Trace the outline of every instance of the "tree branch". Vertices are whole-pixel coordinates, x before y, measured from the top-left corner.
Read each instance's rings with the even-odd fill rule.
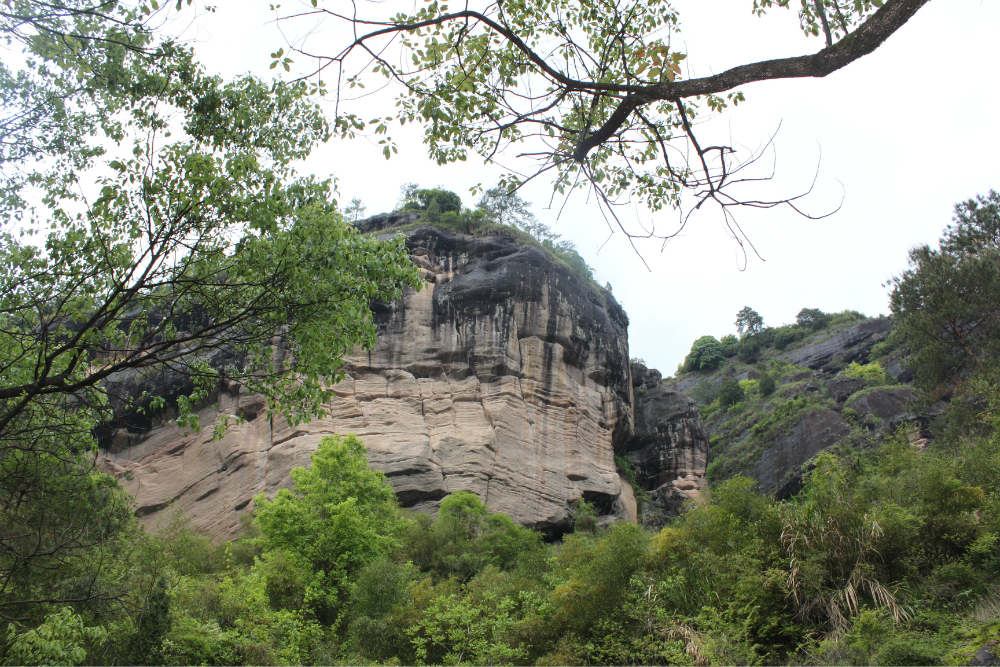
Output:
[[[789,78],[822,78],[871,53],[908,21],[929,0],[889,0],[851,35],[813,55],[764,61],[736,67],[714,76],[649,86],[640,92],[628,94],[605,124],[580,142],[573,154],[574,161],[582,162],[590,151],[612,137],[635,109],[650,102],[691,97],[725,92],[750,82]],[[580,88],[588,89],[584,83]]]

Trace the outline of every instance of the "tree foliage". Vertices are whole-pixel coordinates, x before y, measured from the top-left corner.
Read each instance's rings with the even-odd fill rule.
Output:
[[[76,665],[85,664],[87,656],[86,644],[102,644],[108,637],[107,629],[100,627],[84,627],[83,619],[67,607],[46,617],[45,622],[36,628],[20,634],[16,633],[12,623],[10,627],[8,637],[9,646],[4,664],[13,665]]]
[[[204,72],[188,49],[158,38],[153,30],[158,4],[60,0],[48,4],[16,0],[0,7],[0,30],[10,43],[24,47],[22,67],[0,64],[0,100],[5,130],[0,162],[0,400],[0,615],[24,620],[34,603],[124,600],[127,584],[104,580],[102,560],[87,561],[133,530],[128,503],[115,480],[92,469],[95,437],[127,416],[167,407],[162,390],[169,381],[186,389],[174,406],[180,427],[199,428],[195,406],[212,399],[221,382],[235,382],[267,396],[271,412],[294,420],[320,413],[349,348],[374,344],[375,331],[368,305],[373,299],[392,300],[420,282],[401,241],[383,241],[359,235],[340,219],[329,183],[296,174],[295,163],[330,136],[330,128],[303,85],[267,84],[247,76],[228,82]],[[81,577],[73,587],[42,593],[50,581],[71,574]]]
[[[0,647],[2,662],[16,662],[12,646],[59,650],[62,662],[142,662],[131,649],[140,636],[169,664],[362,664],[371,662],[413,664],[812,664],[965,663],[996,631],[991,592],[1000,580],[1000,439],[996,435],[998,394],[984,395],[990,431],[984,436],[958,436],[921,451],[901,435],[817,457],[797,495],[782,502],[758,493],[756,480],[739,476],[715,485],[678,517],[656,533],[628,523],[577,531],[545,546],[539,534],[490,511],[474,494],[459,491],[443,500],[438,517],[395,515],[407,527],[366,563],[356,561],[349,588],[330,614],[322,598],[330,580],[303,551],[341,539],[343,548],[365,540],[373,524],[337,521],[335,516],[363,490],[380,494],[360,448],[339,441],[341,455],[332,456],[328,441],[312,460],[309,494],[282,493],[300,508],[278,512],[264,502],[256,522],[263,530],[255,559],[220,558],[218,548],[187,533],[179,521],[157,536],[167,557],[151,598],[167,593],[138,614],[49,611],[30,628],[17,628]],[[156,619],[145,632],[135,622]],[[387,500],[385,512],[399,511]]]
[[[364,11],[342,12],[339,8],[314,1],[314,9],[277,17],[285,22],[321,18],[346,23],[353,40],[321,54],[291,44],[292,50],[317,59],[319,71],[334,68],[345,107],[348,90],[372,84],[372,75],[383,76],[401,87],[395,121],[421,123],[430,156],[441,164],[466,160],[475,154],[489,162],[513,151],[536,168],[509,171],[503,185],[509,188],[542,174],[551,174],[558,193],[587,185],[614,216],[613,205],[631,200],[655,210],[679,206],[682,190],[695,194],[693,210],[713,200],[727,211],[740,204],[763,208],[785,202],[745,201],[728,194],[729,187],[746,179],[742,169],[758,156],[741,162],[732,146],[708,146],[700,142],[693,128],[705,118],[745,99],[738,86],[768,79],[827,76],[877,48],[923,6],[924,0],[878,0],[801,2],[802,30],[813,36],[822,24],[828,46],[813,54],[737,66],[719,74],[698,78],[686,77],[678,12],[665,0],[600,0],[543,2],[530,0],[515,3],[483,2],[456,8],[436,1],[390,17]],[[368,128],[364,119],[346,110],[336,121],[338,132],[349,137]],[[393,115],[371,121],[387,158],[396,146],[388,134]],[[757,0],[752,9],[758,14],[793,4],[787,1]],[[647,230],[638,235],[665,236]]]
[[[370,469],[366,460],[364,444],[355,435],[325,437],[312,456],[310,468],[296,468],[292,470],[293,489],[280,489],[272,501],[262,495],[256,497],[255,521],[260,530],[259,546],[266,551],[282,551],[308,561],[316,580],[312,583],[319,603],[335,609],[346,601],[355,578],[365,565],[385,555],[394,545],[400,526],[395,509],[395,495],[382,473]]]
[[[714,336],[702,336],[694,342],[691,349],[682,366],[683,372],[714,369],[721,365],[725,358],[722,345]]]
[[[525,201],[515,193],[500,187],[494,187],[485,191],[476,206],[487,213],[491,219],[500,224],[511,225],[530,233],[539,238],[549,238],[550,230],[539,222],[536,217],[530,209],[531,203]]]
[[[734,377],[726,375],[722,380],[718,398],[721,407],[726,408],[730,407],[743,400],[745,394],[744,389]]]
[[[403,206],[402,210],[411,210],[428,211],[438,214],[450,212],[459,212],[463,209],[461,199],[455,192],[438,188],[436,189],[420,189],[413,193],[412,198]]]
[[[826,326],[831,316],[819,309],[804,308],[796,315],[796,324],[801,327],[816,330],[820,329]]]
[[[773,394],[776,388],[776,383],[773,375],[769,372],[761,373],[761,376],[758,381],[758,389],[762,397],[768,397]]]
[[[909,257],[910,268],[892,280],[891,308],[898,321],[898,334],[909,344],[917,372],[917,382],[927,389],[941,390],[950,383],[968,379],[1000,352],[1000,317],[1000,235],[1000,194],[991,190],[986,197],[981,196],[956,205],[954,221],[944,232],[938,250],[925,245],[911,249]]]
[[[762,332],[764,325],[764,321],[762,316],[748,306],[746,306],[738,312],[735,324],[738,333],[742,336],[752,336]]]

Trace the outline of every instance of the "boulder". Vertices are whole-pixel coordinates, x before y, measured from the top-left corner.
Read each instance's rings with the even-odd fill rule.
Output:
[[[647,368],[641,363],[635,362],[631,362],[630,367],[632,378],[633,391],[646,391],[662,386],[662,374],[656,369]]]
[[[844,376],[839,376],[826,381],[825,386],[828,393],[837,403],[842,403],[848,399],[851,395],[865,387],[866,381],[861,378],[855,378]]]
[[[893,430],[904,422],[913,420],[917,418],[912,409],[912,404],[918,398],[913,390],[907,387],[876,389],[866,393],[853,401],[848,407],[854,410],[865,425],[885,431]]]
[[[798,490],[801,483],[799,473],[803,464],[850,433],[852,428],[837,412],[830,410],[812,410],[805,414],[797,423],[784,433],[778,436],[775,440],[763,453],[753,469],[753,477],[758,480],[758,488],[763,492],[775,495],[779,498],[787,498]]]

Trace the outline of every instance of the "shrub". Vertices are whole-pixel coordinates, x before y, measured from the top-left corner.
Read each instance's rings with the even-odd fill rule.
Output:
[[[761,396],[765,398],[773,394],[776,388],[776,384],[773,376],[769,373],[763,373],[758,380],[758,390]]]
[[[739,385],[743,390],[746,397],[752,396],[759,393],[759,380],[747,379],[739,380]]]
[[[582,498],[578,498],[573,505],[574,530],[577,532],[595,532],[597,525],[597,512],[593,505]]]
[[[801,327],[815,331],[824,327],[828,323],[830,316],[819,309],[803,308],[798,314],[796,318],[796,324]]]
[[[572,270],[578,275],[589,281],[593,281],[593,269],[578,252],[575,245],[570,241],[565,241],[554,242],[550,239],[545,239],[541,241],[541,246],[569,265]]]
[[[795,327],[787,326],[773,329],[772,346],[778,350],[784,350],[790,344],[802,339],[801,331],[796,331]]]
[[[878,363],[872,363],[865,365],[861,365],[856,362],[852,362],[848,368],[843,372],[848,377],[865,379],[871,385],[884,385],[888,383],[886,372]]]
[[[724,360],[722,343],[712,336],[702,336],[694,342],[690,352],[685,359],[683,370],[687,372],[701,370],[709,370],[717,368]]]
[[[868,319],[866,315],[858,311],[850,310],[846,310],[838,313],[834,313],[828,314],[828,320],[825,326],[830,328],[837,327],[847,324]]]
[[[415,210],[432,211],[439,214],[453,211],[458,212],[462,210],[461,198],[454,192],[442,189],[420,189],[415,194],[414,200],[408,201],[401,210]]]
[[[765,347],[772,329],[767,329],[760,334],[753,336],[746,336],[739,340],[736,351],[740,359],[746,362],[753,360]]]
[[[352,593],[348,634],[356,650],[369,659],[386,661],[396,655],[406,655],[409,639],[405,634],[405,629],[389,613],[411,601],[409,590],[414,568],[411,563],[397,563],[387,558],[369,564],[359,574],[356,587]]]
[[[23,664],[54,665],[62,664],[71,665],[83,664],[87,657],[86,644],[102,644],[107,638],[107,630],[102,627],[86,627],[81,616],[75,613],[67,606],[60,610],[49,614],[41,625],[19,635],[13,622],[8,627],[6,664],[14,665]]]
[[[717,399],[719,392],[719,386],[715,383],[707,379],[704,379],[688,392],[699,404],[709,404]]]
[[[722,357],[729,358],[735,357],[739,350],[739,341],[735,335],[729,334],[720,339]]]
[[[422,570],[435,575],[438,580],[453,577],[466,582],[490,565],[503,570],[514,569],[520,558],[541,549],[541,533],[517,525],[504,514],[491,514],[488,508],[475,494],[465,491],[458,491],[443,499],[437,519],[432,521],[426,514],[418,514],[408,529],[404,543],[403,556]]]
[[[553,627],[571,631],[585,631],[601,618],[611,615],[622,603],[628,594],[630,581],[645,559],[649,539],[644,530],[635,524],[618,522],[599,539],[577,534],[568,536],[554,565],[557,578],[562,581],[553,591],[550,600],[553,605]]]
[[[719,400],[721,408],[727,408],[743,400],[745,395],[743,387],[732,377],[728,376],[723,379],[719,394]]]

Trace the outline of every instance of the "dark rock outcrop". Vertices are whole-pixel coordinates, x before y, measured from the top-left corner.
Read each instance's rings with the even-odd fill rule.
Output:
[[[818,334],[807,340],[795,349],[784,352],[781,356],[792,363],[812,369],[833,372],[852,362],[864,363],[873,346],[886,338],[893,325],[888,319],[881,318],[862,321],[829,333]]]
[[[684,500],[698,497],[706,484],[704,477],[708,452],[708,436],[696,403],[685,394],[662,387],[660,372],[632,363],[633,385],[636,389],[634,401],[635,436],[623,447],[623,452],[631,462],[636,474],[636,480],[652,500],[655,507],[643,509],[644,513],[663,513],[675,516]]]
[[[861,422],[870,427],[875,427],[883,431],[889,431],[893,430],[904,422],[916,420],[917,416],[913,410],[913,405],[917,398],[916,394],[907,386],[897,388],[875,389],[861,396],[850,403],[849,407],[857,413]]]
[[[646,391],[652,389],[662,387],[662,374],[656,369],[648,368],[641,363],[633,361],[630,364],[633,391]]]
[[[625,447],[624,452],[633,463],[637,473],[637,480],[645,489],[654,489],[679,479],[691,479],[703,477],[708,448],[708,437],[696,403],[685,395],[659,386],[635,397],[635,435]]]
[[[830,410],[814,410],[809,412],[789,430],[778,437],[764,452],[753,469],[753,476],[760,482],[758,487],[762,492],[773,494],[779,498],[787,498],[798,490],[800,483],[799,473],[803,464],[850,433],[852,428],[837,412]]]
[[[1000,642],[994,640],[988,642],[978,649],[974,657],[968,664],[971,667],[996,667],[1000,666]]]
[[[826,389],[830,396],[838,403],[843,403],[852,395],[865,387],[866,383],[865,379],[843,376],[838,376],[825,382]]]

